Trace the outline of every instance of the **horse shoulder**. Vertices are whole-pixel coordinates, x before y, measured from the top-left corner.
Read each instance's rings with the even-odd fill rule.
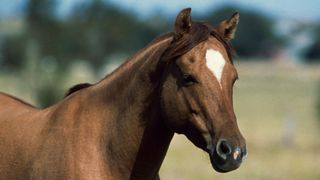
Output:
[[[28,176],[28,164],[36,155],[35,153],[39,147],[42,137],[41,135],[43,127],[45,123],[45,113],[41,110],[35,108],[27,103],[23,102],[23,101],[11,96],[4,93],[0,93],[0,140],[1,138],[0,147],[0,152],[2,152],[2,155],[0,155],[0,175],[0,179],[24,179],[27,174]]]

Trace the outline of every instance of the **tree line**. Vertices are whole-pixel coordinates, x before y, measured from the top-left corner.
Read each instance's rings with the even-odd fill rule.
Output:
[[[87,60],[93,67],[98,69],[102,65],[113,55],[122,53],[131,54],[144,46],[158,35],[172,30],[174,17],[169,18],[159,15],[155,15],[140,20],[135,14],[123,10],[105,1],[99,0],[95,0],[75,6],[70,14],[66,17],[61,18],[57,14],[57,0],[28,0],[25,9],[25,17],[24,22],[26,27],[19,35],[7,36],[2,39],[0,50],[2,67],[17,68],[23,67],[27,49],[31,41],[38,48],[39,58],[42,59],[49,57],[53,58],[61,68],[66,68],[74,61],[81,59]],[[195,19],[206,20],[212,24],[216,24],[229,16],[236,10],[240,10],[241,18],[237,33],[236,38],[232,43],[237,52],[237,55],[243,59],[252,58],[266,58],[270,57],[287,43],[286,39],[276,34],[274,30],[275,22],[274,20],[258,12],[243,9],[231,6],[226,6],[211,12],[205,15],[195,15]],[[314,59],[320,56],[320,35],[318,35],[315,42],[305,53],[305,57]]]
[[[175,17],[168,17],[158,14],[143,18],[138,18],[134,13],[126,11],[114,5],[102,0],[94,0],[83,3],[78,3],[72,10],[68,16],[62,17],[57,14],[58,0],[28,0],[24,9],[24,27],[19,33],[0,37],[0,70],[5,69],[20,71],[24,69],[28,61],[34,61],[35,64],[43,64],[47,68],[53,63],[56,67],[56,71],[44,78],[43,83],[39,81],[33,90],[38,102],[41,107],[45,107],[59,100],[65,90],[58,87],[55,82],[61,82],[73,63],[80,60],[86,61],[97,72],[117,54],[124,54],[127,56],[135,52],[146,45],[153,39],[159,35],[172,30]],[[214,25],[227,18],[235,11],[239,11],[241,16],[240,21],[235,39],[231,42],[241,60],[256,59],[267,59],[273,56],[280,49],[285,47],[288,43],[288,39],[281,36],[275,32],[275,20],[259,12],[232,6],[225,6],[218,9],[207,12],[207,14],[193,14],[194,20],[205,20]],[[303,56],[308,60],[305,62],[319,62],[320,56],[320,22],[314,31],[314,42],[305,50]]]

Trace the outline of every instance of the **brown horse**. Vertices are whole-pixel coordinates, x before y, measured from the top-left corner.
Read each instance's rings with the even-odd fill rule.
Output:
[[[185,9],[178,14],[174,28],[174,32],[162,35],[132,57],[115,71],[99,82],[93,85],[87,84],[77,85],[69,91],[68,96],[58,103],[46,109],[37,109],[15,98],[5,94],[0,94],[0,179],[96,179],[158,179],[158,173],[167,150],[174,133],[182,133],[196,146],[204,150],[209,154],[213,168],[220,172],[228,172],[239,167],[246,153],[245,141],[238,128],[233,108],[232,95],[233,84],[237,78],[237,73],[232,61],[231,50],[228,42],[234,35],[239,18],[239,13],[235,14],[214,28],[204,23],[192,22],[190,14],[191,9]]]

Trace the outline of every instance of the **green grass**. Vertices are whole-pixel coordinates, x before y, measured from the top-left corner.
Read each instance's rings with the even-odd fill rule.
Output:
[[[320,179],[320,126],[316,119],[315,100],[317,96],[317,83],[320,77],[320,66],[315,67],[286,65],[267,63],[242,63],[237,66],[240,79],[236,84],[234,104],[239,126],[247,141],[247,146],[250,154],[239,169],[229,173],[223,174],[215,172],[211,167],[209,159],[205,153],[195,147],[182,136],[175,136],[160,172],[162,178],[168,180],[189,180],[199,179],[204,180],[208,179],[245,180],[252,179],[281,180]],[[287,133],[292,139],[292,145],[288,146],[284,144],[284,139]]]

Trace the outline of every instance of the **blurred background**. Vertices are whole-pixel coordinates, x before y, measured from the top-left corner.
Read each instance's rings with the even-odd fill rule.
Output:
[[[228,17],[235,11],[239,11],[241,16],[236,38],[232,43],[237,52],[235,63],[241,79],[236,83],[234,104],[240,128],[247,141],[249,152],[248,158],[238,170],[225,174],[216,173],[212,169],[207,155],[195,147],[182,136],[175,136],[160,172],[162,179],[169,180],[204,179],[320,179],[320,19],[319,2],[315,0],[304,1],[274,0],[263,1],[255,0],[207,0],[199,1],[195,0],[183,1],[161,0],[149,1],[143,0],[0,0],[0,91],[14,95],[39,107],[47,107],[61,99],[68,88],[75,84],[83,82],[96,82],[122,63],[125,59],[162,33],[171,31],[176,14],[183,8],[192,7],[194,20],[206,21],[215,24]]]

